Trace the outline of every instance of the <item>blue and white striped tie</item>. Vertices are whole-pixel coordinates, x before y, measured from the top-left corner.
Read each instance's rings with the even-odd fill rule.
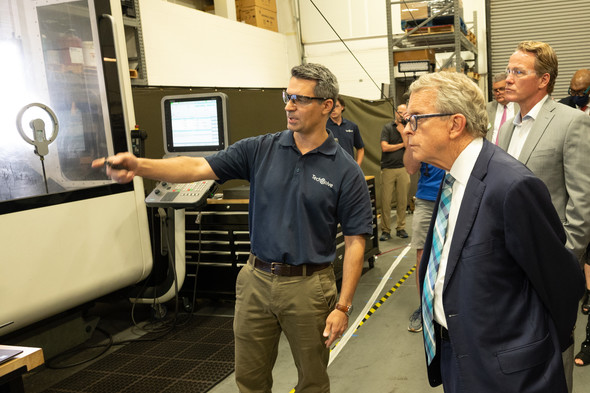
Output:
[[[436,281],[444,244],[446,238],[449,214],[451,203],[452,191],[452,187],[455,180],[449,172],[445,176],[433,233],[433,241],[425,278],[423,285],[422,305],[423,323],[423,332],[425,340],[425,346],[427,354],[428,365],[430,365],[436,353],[436,343],[434,335],[434,320],[433,315],[434,289]]]

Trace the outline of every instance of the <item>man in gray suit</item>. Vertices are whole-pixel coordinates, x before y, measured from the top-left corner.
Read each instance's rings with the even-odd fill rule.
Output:
[[[497,145],[499,140],[498,135],[499,128],[504,124],[506,120],[513,118],[519,109],[518,104],[507,100],[505,96],[506,78],[508,76],[504,72],[494,75],[494,77],[492,88],[494,96],[494,100],[486,104],[486,108],[488,115],[489,122],[488,131],[486,138],[491,142]]]
[[[506,99],[520,104],[520,109],[515,118],[508,121],[500,128],[499,146],[523,163],[547,185],[553,203],[564,226],[567,238],[566,246],[580,259],[590,241],[590,160],[588,156],[590,149],[590,117],[582,112],[556,102],[549,96],[553,90],[558,71],[558,61],[555,53],[549,45],[542,42],[524,41],[519,43],[514,54],[510,57],[507,70]],[[571,393],[573,366],[573,344],[563,354],[568,386]]]

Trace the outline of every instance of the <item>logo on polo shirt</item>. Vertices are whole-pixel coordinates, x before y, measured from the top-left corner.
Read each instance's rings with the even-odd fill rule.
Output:
[[[324,178],[320,178],[318,177],[314,174],[312,174],[312,179],[323,185],[325,185],[331,188],[333,188],[333,184],[329,182],[329,181]]]
[[[344,131],[348,133],[352,133],[355,131],[351,129],[347,129],[347,130]]]

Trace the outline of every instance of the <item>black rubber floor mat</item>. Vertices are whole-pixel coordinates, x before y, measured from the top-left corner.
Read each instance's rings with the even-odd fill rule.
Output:
[[[234,371],[234,343],[232,326],[234,318],[195,316],[183,326],[177,326],[173,332],[156,341],[142,341],[130,343],[44,391],[44,393],[70,392],[83,393],[160,393],[164,392],[183,393],[205,393]],[[142,338],[147,339],[151,335],[147,335]]]

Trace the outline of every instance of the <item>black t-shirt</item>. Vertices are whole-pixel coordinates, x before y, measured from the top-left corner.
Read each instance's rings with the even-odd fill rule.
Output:
[[[381,165],[381,169],[386,169],[399,168],[404,167],[403,160],[403,156],[406,148],[403,148],[393,152],[382,152]],[[381,137],[380,141],[384,141],[390,144],[395,144],[404,143],[401,135],[398,131],[396,127],[396,123],[392,121],[392,122],[385,124],[382,130]]]

